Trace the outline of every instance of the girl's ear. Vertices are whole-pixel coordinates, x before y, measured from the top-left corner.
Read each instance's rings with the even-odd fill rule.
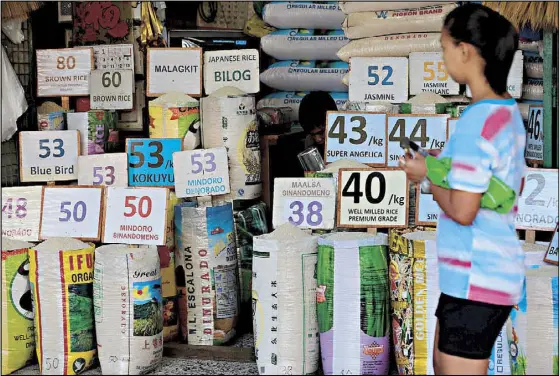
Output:
[[[470,62],[475,52],[475,48],[471,45],[466,43],[461,42],[459,45],[461,58],[463,64]]]

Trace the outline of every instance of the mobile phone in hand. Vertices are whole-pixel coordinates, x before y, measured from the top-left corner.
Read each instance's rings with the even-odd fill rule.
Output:
[[[401,148],[405,150],[407,154],[408,152],[409,154],[410,148],[413,152],[418,153],[424,157],[426,157],[430,154],[418,145],[407,137],[404,137],[404,138],[400,143]]]

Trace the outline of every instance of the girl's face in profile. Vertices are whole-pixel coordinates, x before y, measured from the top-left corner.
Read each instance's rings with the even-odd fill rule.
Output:
[[[453,80],[460,84],[465,84],[467,75],[467,55],[464,46],[460,43],[456,44],[453,38],[449,34],[447,30],[443,27],[441,34],[441,45],[443,52],[443,60],[447,71]]]

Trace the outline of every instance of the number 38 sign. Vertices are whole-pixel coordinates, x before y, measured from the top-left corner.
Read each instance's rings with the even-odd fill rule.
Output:
[[[334,225],[335,205],[335,188],[333,179],[329,178],[276,178],[274,184],[274,193],[273,226],[276,228],[284,223],[289,222],[301,228],[316,229],[333,229]]]

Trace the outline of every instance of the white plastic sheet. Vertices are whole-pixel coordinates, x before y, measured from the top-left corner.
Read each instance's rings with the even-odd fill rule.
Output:
[[[8,140],[17,132],[17,127],[16,120],[26,111],[28,106],[23,88],[12,66],[4,47],[2,47],[2,78],[1,82],[2,86],[2,136],[1,141],[3,142]]]

